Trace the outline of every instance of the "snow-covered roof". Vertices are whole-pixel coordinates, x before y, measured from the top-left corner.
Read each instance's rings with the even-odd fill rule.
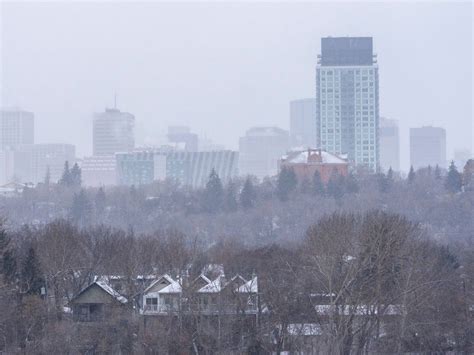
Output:
[[[250,280],[248,281],[244,284],[237,288],[236,292],[243,293],[258,293],[258,281],[257,276],[255,276]]]
[[[289,335],[298,336],[307,336],[322,335],[322,331],[320,325],[316,323],[291,323],[293,324],[288,324],[287,329]]]
[[[175,280],[170,276],[167,274],[163,274],[163,275],[159,277],[147,287],[144,291],[144,293],[148,293],[148,291],[152,289],[155,285],[163,280],[163,279],[167,281],[169,284],[163,288],[156,292],[161,294],[166,293],[178,293],[182,292],[182,288],[179,282]]]
[[[338,155],[332,154],[326,151],[317,149],[305,149],[307,150],[294,151],[290,152],[282,157],[282,161],[286,163],[299,164],[347,164],[347,155]]]
[[[108,284],[104,281],[102,280],[95,281],[95,285],[96,284],[109,294],[120,302],[123,303],[127,303],[127,299],[121,295],[116,291]]]
[[[128,302],[128,300],[123,296],[111,287],[105,280],[101,279],[96,279],[96,280],[85,287],[72,299],[76,299],[88,289],[94,285],[96,285],[118,301],[124,304]]]
[[[335,313],[345,315],[358,315],[362,316],[367,315],[377,314],[378,310],[377,306],[373,305],[342,305],[338,306],[334,305],[316,305],[315,309],[318,313],[327,314]],[[401,315],[403,306],[397,305],[389,305],[387,306],[381,306],[383,311],[382,315]]]
[[[221,291],[224,285],[223,284],[223,277],[219,276],[216,279],[210,282],[206,285],[201,288],[196,292],[200,293],[217,293]]]

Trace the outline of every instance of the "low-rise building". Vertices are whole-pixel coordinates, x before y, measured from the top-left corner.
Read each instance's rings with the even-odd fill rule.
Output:
[[[210,173],[214,169],[224,183],[237,176],[238,158],[237,152],[227,150],[221,151],[193,152],[168,150],[154,150],[150,151],[137,151],[129,153],[116,153],[117,169],[117,181],[119,185],[136,185],[149,184],[155,181],[161,181],[167,179],[175,180],[185,186],[190,186],[195,188],[204,186],[208,180]]]
[[[101,156],[97,156],[85,157],[82,162],[81,167],[82,177],[82,181],[85,186],[91,186],[95,187],[115,185],[117,183],[116,166],[116,160],[115,155],[103,155]]]
[[[93,322],[102,321],[124,311],[124,306],[128,301],[125,297],[120,294],[107,283],[102,280],[97,280],[90,284],[77,294],[70,302],[73,314],[73,318],[75,321],[86,322]]]
[[[298,181],[312,181],[315,172],[319,172],[322,182],[327,183],[333,174],[336,173],[344,176],[348,175],[349,164],[345,155],[337,155],[318,149],[305,149],[307,150],[293,151],[282,157],[280,161],[280,168],[291,168],[296,174]]]

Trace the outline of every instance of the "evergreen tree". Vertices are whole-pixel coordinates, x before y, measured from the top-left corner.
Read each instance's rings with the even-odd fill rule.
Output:
[[[413,166],[411,166],[410,169],[408,176],[408,183],[410,183],[410,184],[414,182],[415,178],[415,172]]]
[[[3,275],[3,282],[9,284],[14,282],[16,275],[16,259],[13,251],[10,245],[10,239],[2,225],[2,221],[0,219],[0,275]],[[2,281],[1,277],[0,281]]]
[[[353,173],[350,173],[345,180],[347,181],[345,183],[346,187],[346,191],[349,193],[358,193],[359,191],[359,185],[357,180]]]
[[[394,177],[394,173],[392,167],[390,167],[387,173],[387,178],[391,184],[392,181],[393,183]]]
[[[345,181],[344,176],[340,174],[335,170],[331,175],[326,188],[328,195],[333,197],[336,199],[340,199],[344,195],[345,185]]]
[[[244,209],[249,209],[253,207],[255,203],[256,197],[256,192],[250,177],[247,177],[240,195],[240,203]]]
[[[48,164],[44,180],[44,185],[48,188],[50,184],[51,175],[50,174],[50,168]]]
[[[445,187],[449,192],[454,193],[461,191],[462,187],[462,176],[458,171],[454,163],[454,161],[452,161],[449,167],[447,177],[446,175],[445,183]]]
[[[434,175],[436,180],[441,180],[442,176],[441,175],[441,170],[438,164],[437,164],[434,171]]]
[[[67,160],[64,165],[64,168],[63,173],[59,181],[59,184],[63,186],[67,187],[71,186],[72,182],[71,172],[69,168],[69,163]]]
[[[430,176],[432,175],[432,169],[431,165],[428,165],[427,170],[427,175]]]
[[[344,176],[343,176],[337,172],[334,172],[328,182],[326,189],[328,195],[333,197],[337,200],[338,200],[344,196],[345,184]]]
[[[100,215],[104,213],[106,206],[106,195],[104,189],[101,187],[100,187],[96,194],[94,202],[95,206],[96,213]]]
[[[75,193],[73,199],[71,210],[71,215],[74,221],[79,224],[84,225],[89,220],[91,211],[90,210],[90,205],[89,200],[84,190],[85,189],[81,189],[79,193]]]
[[[297,185],[297,179],[293,169],[291,168],[282,168],[278,176],[277,187],[277,195],[280,200],[284,201],[288,200],[289,196],[295,189]]]
[[[217,213],[223,207],[224,193],[222,183],[218,175],[214,169],[212,169],[210,176],[205,188],[203,198],[203,206],[205,211],[209,213]]]
[[[299,190],[302,194],[306,194],[311,192],[312,188],[310,181],[306,178],[304,178],[299,185]]]
[[[385,174],[384,173],[381,173],[377,174],[377,179],[379,190],[382,193],[387,193],[390,187],[389,180]]]
[[[73,167],[70,171],[70,176],[71,186],[76,187],[80,187],[82,183],[82,173],[77,163],[75,163]]]
[[[225,192],[224,205],[225,210],[231,212],[235,212],[238,208],[236,186],[234,182],[231,181],[227,184]]]
[[[313,174],[312,189],[313,193],[317,195],[323,195],[324,193],[325,192],[323,183],[319,171],[315,171],[314,176]]]
[[[36,255],[35,249],[31,246],[30,246],[26,257],[23,263],[21,273],[21,280],[23,289],[25,293],[33,295],[34,294],[41,295],[41,289],[45,284],[43,279],[39,261]]]

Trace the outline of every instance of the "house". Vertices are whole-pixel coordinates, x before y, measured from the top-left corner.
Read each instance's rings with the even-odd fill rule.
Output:
[[[96,280],[82,290],[70,301],[69,305],[72,309],[73,317],[74,321],[87,322],[95,322],[104,320],[109,317],[113,316],[115,313],[123,311],[125,303],[127,305],[128,300],[111,287],[109,284],[102,280]]]
[[[309,148],[305,150],[295,150],[282,157],[280,161],[280,169],[287,168],[292,168],[299,182],[306,180],[311,182],[316,171],[319,173],[323,183],[327,184],[333,174],[338,174],[344,176],[348,175],[349,164],[346,155],[336,155],[320,149],[313,149]]]
[[[145,315],[156,314],[168,314],[180,310],[182,291],[182,286],[178,281],[173,279],[170,275],[164,274],[153,282],[145,289],[141,296],[141,308],[140,313]]]
[[[226,314],[256,314],[258,309],[258,282],[257,275],[248,280],[239,275],[237,275],[227,281],[222,271],[212,279],[203,274],[201,274],[191,282],[181,282],[173,278],[169,274],[165,274],[158,278],[146,288],[140,297],[140,313],[144,315],[165,315],[174,314],[179,311],[185,313],[189,313],[205,315]]]

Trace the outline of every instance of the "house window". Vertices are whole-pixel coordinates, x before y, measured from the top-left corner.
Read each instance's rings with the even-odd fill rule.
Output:
[[[157,311],[158,309],[158,299],[156,298],[146,298],[146,305],[145,309],[149,311]]]

